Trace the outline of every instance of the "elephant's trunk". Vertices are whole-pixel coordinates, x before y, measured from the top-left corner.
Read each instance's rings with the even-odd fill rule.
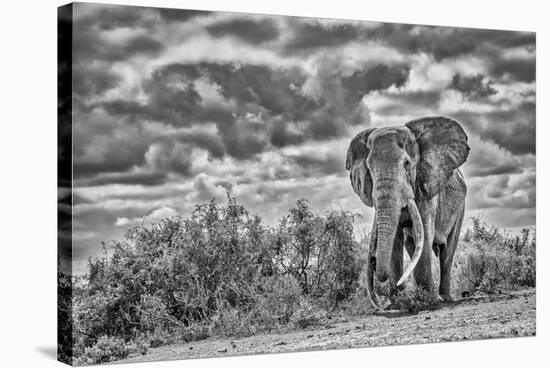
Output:
[[[389,201],[385,201],[378,207],[376,217],[377,241],[376,264],[376,278],[381,282],[387,281],[389,277],[391,255],[395,238],[400,212],[399,206]]]
[[[374,279],[375,273],[378,280],[384,282],[389,278],[390,261],[397,228],[400,210],[391,211],[393,206],[389,205],[377,211],[371,234],[371,240],[369,250],[367,268],[367,291],[372,305],[378,310],[383,309],[380,305],[374,289]],[[416,247],[410,264],[396,285],[399,286],[406,280],[413,271],[419,260],[423,250],[424,236],[423,223],[416,205],[413,199],[409,199],[407,204],[407,208],[413,224],[413,230]]]

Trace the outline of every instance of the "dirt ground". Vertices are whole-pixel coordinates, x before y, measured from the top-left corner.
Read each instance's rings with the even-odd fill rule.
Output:
[[[202,341],[164,346],[152,349],[144,356],[131,356],[113,363],[122,363],[180,359],[243,355],[269,353],[290,352],[377,346],[426,343],[505,337],[534,336],[536,329],[536,316],[535,289],[530,289],[511,293],[470,298],[440,305],[436,310],[422,311],[415,315],[395,311],[385,312],[370,316],[351,318],[347,321],[308,327],[304,329],[288,333],[259,334],[242,338],[210,338]]]

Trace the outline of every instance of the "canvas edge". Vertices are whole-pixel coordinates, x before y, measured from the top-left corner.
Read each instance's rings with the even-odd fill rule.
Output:
[[[57,176],[58,193],[57,214],[58,241],[57,258],[57,361],[71,365],[74,357],[73,350],[74,331],[71,317],[72,313],[73,294],[72,281],[73,272],[72,261],[72,207],[73,203],[72,186],[72,81],[73,37],[73,4],[70,3],[57,8],[57,42],[58,74],[57,84],[58,96],[58,133],[57,152],[58,160],[57,167],[58,171]]]

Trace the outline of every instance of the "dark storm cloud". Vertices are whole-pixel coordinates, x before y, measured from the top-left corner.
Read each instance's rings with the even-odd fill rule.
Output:
[[[379,90],[383,90],[393,86],[398,88],[404,85],[408,80],[410,69],[409,65],[394,65],[390,66],[383,64],[379,64],[371,68],[354,72],[352,75],[342,78],[342,83],[345,89],[349,91],[350,97],[354,101],[359,99],[364,95],[372,91]]]
[[[285,44],[283,49],[284,53],[289,54],[306,51],[323,47],[340,46],[356,39],[360,34],[359,30],[355,26],[348,24],[334,24],[332,25],[320,22],[310,22],[299,18],[297,19],[289,19],[288,22],[292,32],[292,36],[289,41]]]
[[[113,225],[118,217],[126,216],[137,219],[147,213],[143,210],[131,208],[120,209],[106,208],[100,205],[93,205],[83,208],[80,206],[75,208],[73,216],[73,251],[72,258],[73,262],[87,259],[98,254],[103,251],[102,243],[105,242],[108,247],[113,239],[120,239],[123,237],[125,230],[114,226]]]
[[[405,116],[409,114],[411,110],[411,106],[420,106],[432,109],[437,107],[441,100],[441,91],[437,90],[432,91],[410,91],[402,92],[391,96],[392,102],[393,103],[377,108],[377,113],[383,115],[392,116],[401,115]]]
[[[155,39],[143,35],[139,36],[133,37],[123,44],[116,52],[112,52],[112,57],[126,58],[127,55],[142,54],[150,54],[154,55],[159,53],[163,48],[163,44]]]
[[[255,111],[261,114],[264,123],[270,126],[270,141],[276,146],[280,147],[301,142],[307,138],[324,139],[341,135],[348,124],[353,124],[353,116],[358,114],[357,107],[362,95],[372,90],[386,88],[392,85],[402,85],[407,73],[402,71],[405,67],[374,67],[374,71],[368,70],[362,71],[363,83],[353,83],[332,69],[328,73],[320,72],[315,77],[319,81],[321,92],[315,97],[303,94],[302,89],[307,79],[303,71],[292,69],[274,69],[262,66],[243,65],[238,68],[228,65],[204,64],[198,67],[215,83],[221,87],[221,93],[226,99],[238,102],[242,110]],[[297,128],[297,122],[306,122],[308,129]],[[221,131],[226,131],[228,124],[226,120],[219,127]]]
[[[296,120],[302,117],[301,112],[308,110],[316,106],[312,100],[302,95],[296,87],[300,87],[306,80],[306,76],[300,69],[274,69],[267,66],[257,65],[243,65],[203,63],[197,66],[202,73],[208,75],[211,80],[222,87],[222,95],[227,98],[233,99],[241,104],[256,104],[275,114],[291,113]]]
[[[189,125],[191,121],[196,115],[200,107],[201,97],[197,91],[193,82],[184,77],[180,79],[171,79],[172,75],[155,71],[150,79],[145,82],[143,86],[145,92],[149,97],[147,105],[143,110],[143,114],[150,119],[168,122],[176,126]]]
[[[165,173],[170,172],[186,176],[189,176],[192,164],[192,160],[191,156],[192,152],[192,146],[175,142],[158,142],[151,145],[145,155],[145,158],[148,166],[156,173]]]
[[[302,168],[307,171],[306,176],[316,175],[314,176],[337,174],[345,172],[345,168],[342,162],[342,158],[333,154],[325,155],[321,156],[317,154],[307,153],[306,154],[298,155],[292,158],[295,163]]]
[[[75,193],[73,193],[72,198],[72,203],[75,207],[76,206],[84,204],[88,204],[92,203],[92,202],[83,196]],[[76,187],[76,184],[75,185]]]
[[[75,8],[77,14],[86,10],[85,15],[79,18],[79,24],[81,28],[95,28],[99,30],[113,30],[119,28],[147,28],[156,25],[161,25],[166,22],[184,22],[196,17],[205,16],[213,13],[209,11],[147,7],[135,6],[129,6],[106,4],[94,4],[90,10],[90,4],[80,4],[76,3]]]
[[[229,122],[218,124],[220,131],[227,153],[231,156],[238,159],[247,159],[263,151],[266,147],[268,142],[267,137],[267,130],[265,125],[260,121],[255,121],[242,117]]]
[[[75,14],[85,14],[77,19],[78,30],[86,30],[93,28],[100,30],[111,30],[119,28],[142,27],[148,24],[147,20],[145,16],[147,11],[151,11],[147,8],[139,7],[133,7],[114,5],[100,5],[94,4],[90,9],[90,4],[77,4],[75,6]]]
[[[506,191],[509,187],[510,177],[509,175],[502,175],[492,182],[490,187],[486,189],[486,193],[485,193],[488,198],[494,199],[503,197],[506,193]]]
[[[164,121],[174,125],[183,126],[191,124],[194,119],[220,121],[225,122],[235,111],[229,112],[214,109],[214,113],[209,109],[201,105],[201,97],[195,87],[194,81],[200,77],[205,77],[221,87],[221,94],[228,100],[233,100],[248,111],[255,105],[259,108],[275,114],[292,113],[294,118],[301,118],[300,113],[313,107],[313,101],[305,97],[291,87],[295,85],[302,85],[306,77],[297,70],[280,70],[272,69],[266,66],[248,65],[239,66],[234,64],[198,63],[200,64],[173,64],[165,66],[155,71],[150,78],[143,83],[144,92],[150,97],[147,104],[143,105],[130,101],[116,100],[105,104],[106,108],[113,113],[121,115],[129,114],[140,115],[150,119]]]
[[[75,111],[75,126],[73,136],[74,147],[73,152],[73,175],[75,179],[89,178],[99,173],[115,173],[126,172],[134,167],[144,164],[144,156],[149,146],[150,138],[143,135],[140,128],[130,120],[118,119],[110,115],[100,113],[95,109],[90,112],[82,113]]]
[[[490,75],[498,80],[507,74],[514,80],[529,82],[533,81],[535,77],[534,59],[512,58],[504,58],[500,55],[500,51],[507,48],[522,47],[533,51],[536,43],[535,33],[481,29],[463,28],[384,23],[374,27],[364,28],[358,25],[344,24],[329,25],[318,22],[313,23],[300,20],[293,20],[288,23],[292,25],[293,35],[283,47],[283,53],[288,54],[311,51],[321,47],[330,47],[341,46],[352,41],[376,41],[396,49],[405,54],[412,54],[425,53],[433,56],[436,60],[440,61],[461,56],[476,56],[489,60],[491,65]]]
[[[177,9],[163,8],[153,8],[158,12],[164,21],[173,22],[184,22],[196,17],[206,16],[212,14],[212,11],[194,10]]]
[[[489,69],[492,75],[498,78],[502,78],[508,75],[512,80],[530,83],[535,81],[536,74],[535,59],[513,58],[508,59],[496,59]]]
[[[195,136],[193,141],[210,152],[213,157],[221,157],[225,153],[239,159],[246,159],[264,150],[270,141],[276,147],[299,143],[307,139],[325,139],[342,135],[348,125],[363,124],[365,111],[359,104],[363,95],[371,91],[385,89],[391,86],[400,87],[408,80],[409,67],[405,65],[378,65],[360,70],[351,76],[344,76],[332,69],[316,74],[321,90],[316,98],[304,94],[302,89],[307,79],[305,73],[298,69],[279,69],[258,65],[244,65],[208,63],[191,64],[171,64],[155,70],[149,78],[142,83],[143,89],[148,98],[146,103],[121,100],[108,101],[99,105],[111,114],[148,120],[161,121],[174,126],[190,126],[210,121],[216,123],[222,142],[206,137]],[[236,103],[231,110],[217,105],[205,106],[196,86],[198,79],[206,79],[213,85],[219,86],[219,92],[226,102]]]
[[[196,118],[201,109],[201,97],[197,91],[193,82],[188,79],[184,76],[178,75],[179,79],[173,78],[168,74],[157,71],[153,73],[152,77],[143,83],[143,89],[149,98],[146,104],[125,100],[114,100],[99,104],[100,106],[113,115],[137,117],[143,119],[147,119],[166,122],[175,126],[189,126]]]
[[[353,132],[416,114],[447,113],[461,122],[468,132],[472,150],[463,171],[470,185],[467,210],[488,209],[499,226],[514,215],[513,225],[534,222],[534,171],[535,103],[530,81],[534,81],[534,34],[529,33],[391,24],[364,24],[353,22],[255,16],[169,9],[89,6],[76,23],[74,81],[75,184],[83,199],[75,206],[78,240],[75,253],[81,260],[101,250],[101,240],[121,239],[125,227],[152,213],[165,214],[176,210],[187,216],[197,202],[223,199],[227,190],[267,221],[276,221],[298,197],[307,197],[319,212],[334,203],[348,210],[364,211],[349,185],[343,163],[348,136]],[[179,29],[193,29],[189,34],[177,33]],[[194,22],[182,28],[176,22]]]
[[[163,184],[166,180],[166,174],[162,173],[148,172],[117,172],[113,173],[107,173],[94,176],[90,178],[78,179],[74,181],[74,185],[77,187],[98,186],[112,184],[121,184],[136,185],[153,186]]]
[[[109,113],[120,116],[128,116],[138,119],[161,121],[174,126],[188,126],[210,121],[216,123],[220,132],[221,142],[214,137],[197,134],[185,138],[186,142],[192,141],[199,147],[207,149],[213,157],[221,157],[225,153],[240,159],[248,158],[264,149],[267,143],[267,128],[260,122],[255,123],[244,116],[250,112],[263,113],[268,119],[272,115],[279,115],[283,114],[292,120],[305,118],[311,112],[314,101],[305,97],[291,87],[295,84],[302,85],[306,78],[297,71],[273,70],[265,66],[201,63],[199,64],[174,64],[163,67],[155,71],[150,78],[143,83],[143,90],[148,95],[147,103],[143,104],[132,101],[115,100],[99,104]],[[196,79],[202,77],[219,86],[221,95],[228,101],[236,102],[236,110],[231,110],[218,106],[204,106],[195,86]]]
[[[147,35],[146,31],[156,23],[152,15],[155,10],[147,8],[105,5],[89,9],[88,4],[75,4],[75,13],[80,15],[75,18],[74,26],[78,31],[73,34],[74,61],[78,64],[101,60],[110,62],[124,60],[136,55],[146,55],[153,56],[158,54],[163,48],[163,43]],[[143,32],[134,32],[135,35],[121,41],[112,39],[103,33],[116,30],[122,28],[139,30]]]
[[[339,136],[345,132],[347,125],[365,123],[359,103],[363,95],[375,90],[383,90],[391,86],[400,87],[406,83],[410,69],[408,65],[377,65],[357,71],[350,76],[344,76],[330,67],[320,71],[316,76],[320,86],[319,96],[315,98],[306,95],[301,91],[307,78],[305,73],[298,69],[282,69],[259,65],[225,63],[221,64],[204,62],[195,64],[170,64],[155,70],[149,78],[142,83],[143,90],[148,97],[147,102],[143,104],[134,101],[114,100],[100,104],[111,114],[127,116],[164,122],[176,126],[189,126],[206,121],[216,122],[227,154],[242,159],[262,151],[269,141],[278,147],[301,142],[307,138],[322,139]],[[205,78],[213,84],[220,87],[219,91],[225,100],[235,102],[236,106],[231,110],[218,106],[205,106],[195,84],[198,78]],[[222,150],[219,144],[212,145],[205,141],[205,146],[214,157],[221,157]],[[261,122],[261,128],[242,118],[247,114],[253,113]],[[300,121],[308,122],[308,131],[288,128]],[[264,136],[270,134],[269,139]]]
[[[380,64],[363,68],[354,72],[351,76],[343,74],[338,68],[340,60],[328,58],[319,62],[315,77],[316,85],[315,91],[320,106],[310,114],[308,134],[314,139],[319,140],[340,136],[346,132],[349,126],[362,125],[368,125],[370,121],[369,109],[361,101],[363,96],[373,91],[381,91],[393,86],[401,87],[408,81],[409,73],[409,66],[405,64],[398,64],[389,66]]]
[[[137,55],[153,56],[159,54],[163,49],[163,44],[159,41],[144,35],[138,35],[123,41],[110,42],[100,38],[91,30],[88,32],[77,32],[74,37],[75,62],[79,63],[91,60],[111,62],[125,60]]]
[[[295,128],[296,124],[288,121],[284,119],[278,119],[273,122],[271,131],[270,136],[270,141],[273,146],[278,147],[285,147],[283,146],[298,144],[304,141],[306,133]]]
[[[117,147],[111,147],[100,160],[89,160],[85,158],[81,158],[75,157],[73,164],[74,179],[89,177],[101,173],[114,173],[127,171],[134,166],[144,163],[144,155],[146,151],[146,146],[141,145],[129,146],[123,146],[122,142],[118,142],[119,146]],[[116,144],[117,143],[114,139],[112,143]]]
[[[74,68],[72,81],[73,87],[73,93],[83,98],[93,95],[98,95],[117,86],[119,81],[119,76],[105,68],[105,66],[94,66],[85,64]]]
[[[134,184],[141,180],[147,185],[152,185],[162,182],[162,176],[157,173],[151,173],[152,169],[146,161],[146,154],[154,143],[161,142],[169,140],[163,136],[164,129],[155,129],[141,123],[136,116],[118,116],[101,107],[94,107],[88,110],[82,111],[78,108],[74,110],[73,155],[73,179],[86,186],[99,185],[111,183]],[[170,142],[175,141],[171,137]],[[199,142],[203,138],[198,138]]]
[[[482,177],[494,175],[511,174],[515,173],[519,173],[523,170],[518,166],[518,162],[515,161],[510,163],[494,163],[493,165],[482,167],[477,167],[472,169],[468,171],[468,175],[474,177]]]
[[[377,39],[381,42],[397,48],[407,53],[425,53],[433,55],[436,60],[440,61],[461,56],[476,56],[487,61],[489,65],[489,76],[494,79],[499,80],[505,76],[509,76],[513,80],[527,82],[532,82],[535,78],[535,63],[534,58],[502,57],[501,51],[508,48],[521,47],[530,50],[534,50],[536,42],[535,33],[523,32],[462,28],[384,24],[380,27],[369,30],[369,39]]]
[[[425,53],[433,55],[437,60],[441,60],[474,53],[484,53],[487,48],[503,48],[527,46],[534,47],[535,43],[535,34],[528,32],[519,32],[466,28],[443,27],[431,26],[383,23],[379,26],[365,31],[366,39],[379,41],[394,47],[406,53]]]
[[[459,73],[455,73],[453,77],[450,86],[450,88],[454,89],[460,92],[464,95],[470,98],[482,98],[490,96],[496,94],[497,90],[492,86],[494,82],[490,81],[484,82],[484,76],[480,74],[471,75],[463,76]]]
[[[207,27],[207,31],[214,37],[223,37],[232,36],[254,45],[260,44],[264,42],[271,41],[277,39],[279,35],[279,30],[276,23],[270,19],[263,19],[259,20],[251,19],[235,19],[219,22]]]
[[[514,174],[521,173],[525,167],[528,167],[527,163],[530,161],[530,157],[515,155],[508,150],[502,147],[490,140],[484,140],[474,135],[470,135],[469,141],[472,148],[467,161],[463,169],[468,177],[480,177],[497,176],[505,174]]]
[[[191,128],[165,133],[167,126],[151,126],[139,124],[143,107],[139,106],[132,110],[132,114],[128,113],[128,105],[121,109],[119,104],[107,103],[88,112],[74,114],[79,125],[75,137],[74,162],[74,177],[83,186],[101,185],[110,183],[133,184],[142,180],[145,185],[154,185],[162,183],[166,177],[158,172],[165,169],[169,172],[187,175],[191,166],[189,161],[192,150],[196,148],[204,149],[214,158],[221,158],[225,153],[225,146],[220,136],[214,131],[197,128]],[[126,115],[122,118],[113,113],[114,109],[118,114],[123,110]],[[139,167],[145,169],[136,173],[134,169]]]
[[[191,157],[194,145],[170,140],[156,140],[143,136],[142,141],[133,146],[116,138],[112,139],[106,151],[102,151],[102,156],[95,159],[84,157],[76,157],[73,165],[75,182],[82,186],[92,186],[110,184],[141,184],[149,186],[165,183],[167,173],[174,173],[180,175],[189,176],[192,164]],[[130,171],[139,167],[143,170],[138,172]],[[105,149],[100,147],[96,150]]]
[[[199,131],[191,131],[181,135],[175,135],[174,138],[176,141],[187,143],[195,147],[201,148],[207,150],[212,158],[222,158],[225,153],[225,148],[224,143],[218,135]]]
[[[492,141],[504,148],[515,154],[525,154],[529,153],[534,154],[536,151],[536,142],[535,138],[536,130],[535,120],[536,108],[535,103],[530,102],[526,102],[511,110],[500,110],[484,113],[477,113],[466,111],[456,112],[453,116],[463,123],[467,128],[476,133],[483,139]]]
[[[513,180],[511,175],[503,175],[487,178],[483,178],[472,183],[469,188],[471,193],[468,199],[468,209],[473,210],[477,209],[504,208],[510,210],[514,210],[509,213],[511,216],[516,210],[525,209],[534,209],[536,202],[535,173],[524,174],[517,175]]]
[[[144,113],[144,106],[138,102],[118,99],[112,100],[96,104],[97,105],[92,107],[97,107],[103,109],[110,114],[114,116],[126,116],[130,118],[134,118],[140,116]]]

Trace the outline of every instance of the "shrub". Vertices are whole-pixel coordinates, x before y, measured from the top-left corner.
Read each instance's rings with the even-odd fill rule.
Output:
[[[393,299],[393,303],[397,308],[416,314],[421,310],[430,308],[438,304],[438,299],[435,294],[415,285],[415,286],[406,288],[397,292]]]
[[[295,313],[300,303],[300,298],[302,295],[302,290],[295,278],[289,275],[280,275],[262,279],[261,292],[257,299],[254,318],[254,324],[257,328],[271,330],[286,325]]]
[[[457,270],[454,275],[456,280],[460,283],[459,289],[471,291],[481,291],[491,293],[496,291],[505,281],[507,276],[511,269],[510,258],[503,250],[493,247],[488,247],[484,242],[478,242],[466,245],[464,250],[458,254],[455,266]]]
[[[282,219],[275,233],[276,254],[275,263],[282,272],[294,276],[302,288],[302,292],[306,295],[310,294],[315,297],[323,297],[330,306],[348,298],[355,292],[360,272],[359,247],[353,233],[353,215],[345,211],[327,211],[324,216],[315,215],[304,200],[298,200],[295,208],[291,209],[289,215]]]
[[[60,315],[64,320],[60,332],[73,332],[73,345],[60,350],[65,357],[73,356],[75,364],[100,363],[147,351],[148,348],[180,341],[200,340],[212,335],[242,335],[282,328],[302,328],[319,323],[330,314],[348,309],[351,313],[366,314],[372,313],[366,290],[365,267],[368,239],[356,240],[353,231],[354,216],[348,212],[331,210],[320,215],[313,212],[305,200],[299,200],[275,228],[265,225],[259,217],[251,214],[230,196],[224,206],[213,201],[197,206],[189,218],[168,218],[149,227],[139,226],[129,229],[123,241],[105,245],[105,256],[89,259],[88,274],[73,279],[60,274]],[[474,220],[457,248],[453,272],[453,292],[458,295],[463,291],[495,292],[502,288],[535,286],[535,235],[528,230],[515,237]],[[394,304],[412,313],[434,305],[433,296],[408,281],[406,289],[395,295]],[[376,285],[379,296],[388,294],[387,286]]]
[[[120,337],[107,336],[103,335],[98,340],[93,346],[85,348],[83,354],[76,359],[75,364],[77,365],[90,364],[96,364],[108,362],[127,357],[130,354],[139,352],[143,354],[147,353],[148,345],[142,340],[126,342]]]
[[[458,246],[453,267],[452,288],[457,296],[466,291],[471,293],[476,292],[493,293],[503,289],[511,289],[521,287],[534,287],[536,279],[536,242],[535,235],[528,229],[522,230],[521,234],[513,236],[498,229],[481,223],[479,219],[473,218],[472,227],[467,229],[464,236]]]
[[[228,196],[227,205],[221,206],[214,201],[197,206],[189,218],[168,218],[148,227],[139,226],[129,229],[123,241],[104,245],[106,255],[89,260],[88,273],[77,283],[72,312],[75,334],[74,355],[82,362],[101,362],[135,352],[132,344],[140,341],[141,346],[153,347],[177,341],[199,340],[213,334],[233,335],[246,334],[289,326],[302,327],[316,322],[323,315],[322,307],[336,307],[339,302],[350,299],[356,292],[360,270],[358,245],[353,236],[353,215],[344,211],[329,211],[322,215],[315,214],[305,200],[299,200],[275,228],[266,226],[259,217],[251,214],[233,198]]]
[[[535,287],[536,283],[536,263],[534,254],[523,254],[518,257],[514,260],[514,265],[511,276],[515,281],[515,283],[519,286]]]
[[[74,325],[72,317],[73,303],[73,283],[71,277],[71,275],[61,271],[60,266],[60,261],[58,258],[58,268],[57,275],[58,279],[57,294],[57,307],[58,335],[59,339],[57,352],[59,360],[68,364],[71,364],[72,357],[74,356],[74,347],[72,343],[76,337],[74,334]]]
[[[349,306],[351,314],[360,315],[368,315],[372,314],[375,310],[371,304],[368,294],[367,287],[367,282],[366,267],[363,267],[358,282],[358,286],[350,302]],[[365,249],[364,254],[367,254]]]
[[[316,305],[312,299],[301,296],[296,310],[292,316],[291,321],[296,327],[301,328],[305,328],[309,326],[316,325],[323,317],[326,314],[319,305]]]
[[[332,211],[328,213],[326,227],[327,231],[326,258],[323,264],[319,265],[318,277],[320,279],[324,278],[323,283],[318,282],[318,288],[324,290],[326,297],[330,303],[336,304],[341,301],[348,299],[357,289],[361,268],[360,250],[358,244],[355,240],[353,234],[353,218],[350,214],[343,211],[339,212]],[[318,265],[322,261],[318,260]]]

